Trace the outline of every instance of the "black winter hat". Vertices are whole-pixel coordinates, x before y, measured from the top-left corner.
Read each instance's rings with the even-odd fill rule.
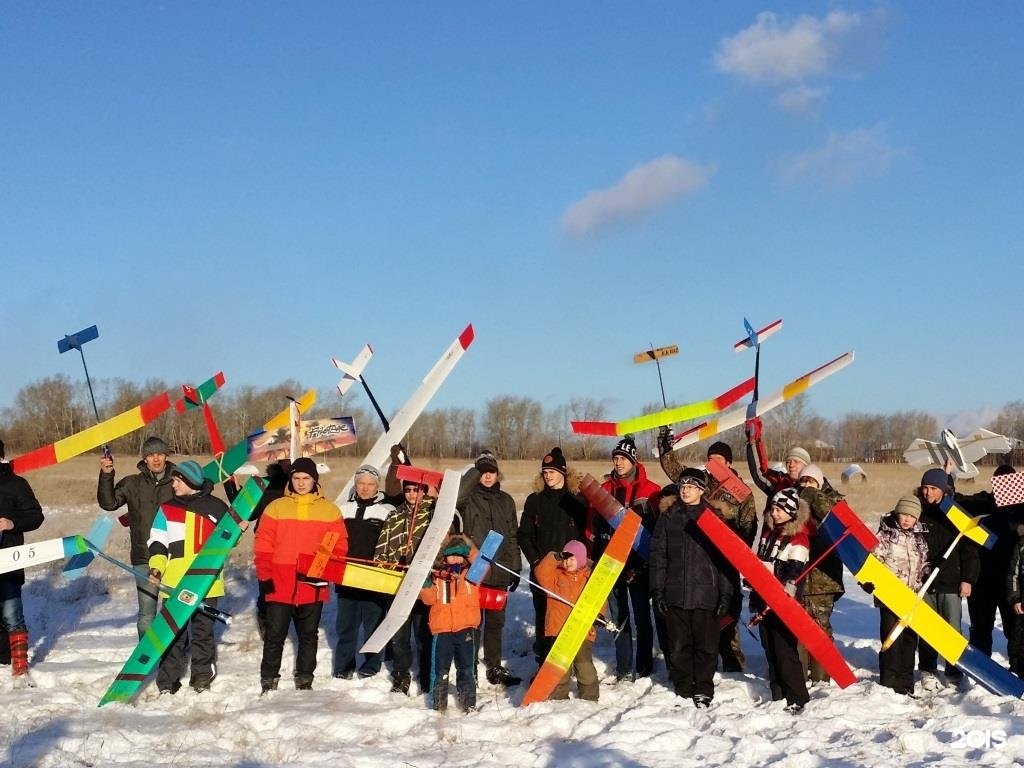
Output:
[[[938,488],[944,492],[948,493],[950,489],[949,475],[944,470],[936,467],[928,470],[922,475],[920,486],[932,486]]]
[[[482,474],[486,472],[498,472],[498,465],[497,460],[493,453],[485,450],[477,458],[474,465],[477,470]]]
[[[171,450],[164,440],[155,436],[151,436],[146,439],[142,445],[141,454],[143,458],[152,454],[158,454],[171,455]]]
[[[733,460],[733,453],[731,448],[726,442],[718,441],[709,446],[707,451],[706,458],[709,458],[713,455],[721,455],[727,462],[731,464]]]
[[[698,487],[703,491],[707,489],[707,476],[704,470],[694,467],[686,467],[680,472],[677,482],[679,486],[686,484],[694,485]]]
[[[623,456],[634,464],[637,464],[637,451],[633,436],[627,434],[618,442],[612,452],[613,459],[617,455]]]
[[[305,473],[311,476],[315,482],[319,482],[319,473],[315,462],[310,457],[300,457],[291,463],[291,467],[289,472],[289,476],[293,475],[297,472]]]
[[[543,458],[542,463],[541,470],[549,469],[558,471],[565,476],[567,473],[567,465],[566,460],[560,448],[556,446]]]

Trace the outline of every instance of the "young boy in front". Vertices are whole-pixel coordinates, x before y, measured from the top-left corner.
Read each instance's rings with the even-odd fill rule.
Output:
[[[535,577],[541,586],[563,598],[570,603],[575,603],[582,592],[591,573],[584,544],[576,539],[564,544],[561,553],[549,552],[535,567]],[[593,662],[593,649],[596,638],[595,628],[591,627],[569,670],[551,694],[550,699],[568,699],[570,678],[574,673],[578,682],[578,698],[597,702],[599,695],[599,684],[596,669]],[[572,610],[571,606],[549,595],[547,599],[544,633],[552,641],[559,633]]]

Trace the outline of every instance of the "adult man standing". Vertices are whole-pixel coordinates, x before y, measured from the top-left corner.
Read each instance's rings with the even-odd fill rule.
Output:
[[[4,444],[0,440],[0,549],[24,545],[24,533],[38,529],[44,520],[42,510],[28,482],[14,473],[10,463],[6,461]],[[28,674],[28,633],[24,617],[21,594],[25,579],[23,569],[0,575],[0,629],[9,647],[9,659],[14,677],[22,677]]]
[[[615,642],[616,652],[616,681],[633,681],[637,676],[644,677],[651,675],[653,660],[653,631],[648,565],[635,551],[631,551],[624,568],[612,589],[608,602],[611,621],[621,628]],[[647,478],[646,467],[637,459],[637,450],[631,435],[625,435],[612,450],[612,470],[601,487],[623,505],[632,509],[639,514],[646,529],[653,531],[657,514],[661,487]],[[611,526],[593,509],[589,509],[587,535],[590,542],[592,560],[597,562],[607,546],[613,532]],[[633,649],[634,626],[636,638],[635,665]]]
[[[382,661],[380,653],[366,654],[357,670],[357,656],[360,627],[367,638],[384,619],[389,599],[380,593],[352,587],[336,586],[337,606],[336,627],[338,636],[334,661],[333,677],[349,679],[358,672],[359,677],[372,677],[380,671]],[[374,557],[377,544],[386,519],[395,508],[387,502],[383,492],[380,472],[372,465],[360,465],[354,476],[354,497],[340,506],[348,538],[348,557],[369,563]]]
[[[143,582],[147,577],[149,569],[149,554],[148,541],[154,518],[160,505],[171,500],[174,496],[171,473],[175,465],[167,459],[171,450],[160,437],[151,436],[144,441],[142,448],[142,458],[137,465],[138,473],[126,476],[114,485],[115,474],[113,458],[107,454],[101,457],[97,493],[97,503],[105,511],[114,511],[123,506],[127,506],[127,514],[120,519],[129,528],[131,545],[131,563],[143,581],[136,582],[139,612],[137,623],[138,634],[141,639],[157,612],[157,591]]]

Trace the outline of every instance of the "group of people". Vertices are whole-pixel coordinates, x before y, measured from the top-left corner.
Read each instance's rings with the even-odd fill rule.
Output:
[[[383,653],[360,654],[361,641],[375,630],[389,610],[390,595],[332,583],[309,567],[313,553],[328,553],[331,561],[403,570],[410,564],[431,521],[437,489],[364,464],[355,472],[351,497],[339,506],[322,496],[317,464],[307,457],[270,466],[264,494],[255,512],[254,565],[259,588],[258,617],[263,646],[259,681],[265,694],[278,688],[285,642],[292,626],[298,639],[292,679],[297,690],[312,688],[322,610],[335,592],[337,637],[332,672],[335,678],[373,677],[390,657],[392,692],[409,695],[414,667],[420,688],[435,709],[447,708],[451,667],[456,666],[456,702],[465,712],[475,708],[477,664],[491,685],[513,686],[523,682],[502,663],[506,594],[519,588],[524,557],[534,611],[534,657],[541,666],[614,530],[580,492],[581,478],[557,446],[545,456],[520,516],[511,495],[502,490],[497,457],[486,451],[461,476],[456,517],[415,605]],[[705,512],[720,518],[756,555],[830,637],[833,606],[843,593],[842,565],[817,527],[841,497],[803,447],[790,448],[780,469],[767,463],[758,419],[747,423],[747,459],[753,482],[767,497],[759,517],[753,493],[732,467],[733,451],[724,441],[711,444],[702,467],[679,464],[668,429],[659,433],[660,465],[672,482],[663,486],[652,481],[629,435],[616,443],[602,488],[639,516],[651,539],[649,558],[632,551],[602,610],[602,622],[615,631],[615,685],[652,675],[656,636],[674,692],[702,709],[713,701],[715,671],[742,672],[746,661],[740,643],[742,579],[696,523]],[[939,504],[956,490],[946,469],[926,470],[917,489],[901,498],[879,524],[877,557],[914,591],[930,581],[924,601],[959,630],[962,598],[968,599],[971,644],[990,655],[996,613],[1000,613],[1013,672],[1024,676],[1024,506],[997,509],[989,492],[954,498],[972,514],[988,514],[986,525],[998,535],[995,548],[984,550],[958,534]],[[130,531],[131,563],[137,574],[139,637],[154,619],[161,589],[173,588],[227,509],[196,461],[170,462],[170,448],[157,437],[145,439],[137,471],[116,481],[112,457],[101,457],[96,500],[104,510],[128,509],[121,519]],[[767,660],[771,695],[797,713],[809,702],[808,687],[829,677],[755,591],[749,604]],[[937,653],[909,629],[897,634],[901,619],[880,603],[880,683],[903,695],[915,693],[915,660],[925,689],[958,683],[963,673],[948,664],[940,680]],[[160,693],[175,694],[188,667],[190,687],[199,692],[209,689],[217,673],[213,619],[199,610],[161,659],[156,682]],[[16,546],[43,522],[42,511],[27,482],[12,473],[0,443],[0,547]],[[28,639],[21,602],[22,571],[0,575],[0,661],[11,664],[14,676],[26,675]],[[552,697],[567,698],[573,676],[581,699],[599,699],[593,628]],[[480,584],[468,582],[467,572],[489,530],[503,537]],[[219,578],[204,601],[214,608],[225,587]],[[391,454],[393,467],[405,458],[397,445]]]

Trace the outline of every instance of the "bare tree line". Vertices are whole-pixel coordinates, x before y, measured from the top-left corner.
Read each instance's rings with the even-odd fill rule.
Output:
[[[527,396],[497,395],[486,402],[480,413],[470,408],[452,407],[424,412],[404,442],[412,457],[471,458],[486,447],[502,459],[536,459],[558,444],[569,458],[586,460],[607,458],[616,439],[575,435],[568,426],[571,420],[609,420],[607,402],[591,398],[577,398],[547,411],[540,402]],[[817,457],[846,461],[872,461],[881,449],[901,452],[916,437],[934,438],[941,428],[932,415],[912,410],[883,414],[852,412],[831,421],[815,414],[804,394],[771,411],[764,419],[764,439],[769,456],[778,457],[791,445],[803,445]],[[0,433],[11,457],[78,432],[96,423],[86,385],[61,374],[30,383],[17,392],[13,406],[0,411]],[[305,388],[293,379],[269,387],[241,386],[221,391],[210,401],[225,444],[233,445],[287,406],[287,396],[300,394]],[[179,454],[211,453],[210,440],[199,408],[180,415],[172,409],[145,428],[120,439],[111,446],[116,453],[138,453],[145,436],[161,435]],[[165,381],[153,379],[138,383],[118,378],[94,382],[101,419],[130,409],[169,388]],[[354,404],[352,392],[340,402],[333,398],[318,403],[306,417],[353,416],[359,442],[335,453],[362,457],[383,429],[376,414]],[[1024,434],[1024,400],[1008,403],[988,428],[1015,437]],[[738,461],[742,459],[746,439],[741,426],[714,437],[731,445]],[[649,431],[635,436],[642,457],[654,456],[656,433]],[[700,460],[706,451],[706,442],[684,449],[685,459]],[[665,407],[659,403],[648,403],[640,412],[651,413]]]

